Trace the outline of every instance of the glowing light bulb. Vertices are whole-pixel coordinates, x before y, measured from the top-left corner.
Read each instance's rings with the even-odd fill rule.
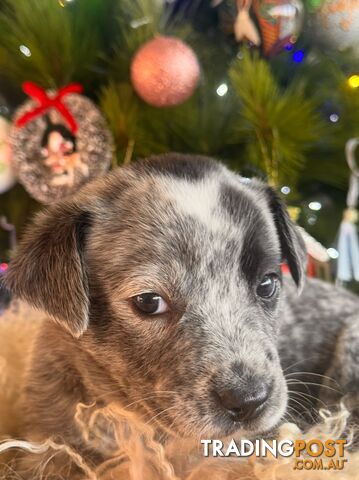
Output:
[[[20,51],[24,56],[29,57],[31,56],[31,52],[29,48],[28,47],[24,45],[20,45],[19,48]]]
[[[322,208],[322,204],[320,202],[316,201],[313,201],[308,204],[308,206],[309,208],[314,211],[318,211]]]
[[[8,268],[8,264],[4,262],[5,263],[0,263],[0,273],[4,273]]]
[[[339,115],[335,114],[337,113],[332,113],[329,117],[330,121],[333,123],[337,123],[339,119]]]
[[[327,252],[330,258],[335,259],[337,259],[339,257],[339,253],[336,249],[331,247],[327,249]]]
[[[307,221],[309,225],[315,225],[315,224],[317,220],[317,216],[313,214],[308,216]]]
[[[299,63],[303,62],[305,55],[304,51],[300,50],[299,50],[295,52],[294,52],[292,57],[294,62]]]
[[[288,195],[291,191],[290,187],[286,186],[284,186],[281,188],[281,192],[285,195]]]
[[[227,84],[223,83],[220,85],[219,85],[216,91],[217,95],[222,96],[223,96],[228,92],[228,88]]]
[[[355,89],[359,87],[359,75],[353,75],[348,78],[348,83],[349,87]]]

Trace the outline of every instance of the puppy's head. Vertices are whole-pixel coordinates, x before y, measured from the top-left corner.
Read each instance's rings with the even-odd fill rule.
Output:
[[[256,181],[247,182],[211,159],[174,154],[146,160],[118,170],[88,187],[73,200],[57,205],[38,217],[23,242],[8,272],[7,283],[14,292],[31,303],[44,309],[77,340],[81,349],[87,351],[104,373],[91,380],[100,389],[104,381],[127,402],[169,431],[184,436],[227,435],[237,430],[254,435],[271,429],[281,418],[286,408],[287,394],[276,346],[281,305],[281,262],[285,260],[297,285],[303,283],[305,256],[303,244],[284,207],[272,189]]]

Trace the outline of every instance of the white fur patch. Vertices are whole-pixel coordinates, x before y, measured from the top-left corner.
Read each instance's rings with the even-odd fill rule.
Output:
[[[161,182],[163,189],[163,195],[175,202],[176,206],[181,213],[193,217],[201,222],[209,229],[213,231],[221,230],[230,224],[229,220],[225,216],[223,210],[218,208],[219,202],[219,196],[220,184],[216,178],[210,176],[201,180],[194,182],[183,179],[179,179],[167,177],[162,177]]]

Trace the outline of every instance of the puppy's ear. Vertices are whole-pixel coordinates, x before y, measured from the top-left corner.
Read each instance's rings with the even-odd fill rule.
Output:
[[[79,338],[86,329],[89,321],[89,308],[88,285],[84,263],[83,252],[86,230],[90,223],[90,215],[75,205],[64,203],[51,208],[47,212],[39,214],[28,230],[6,274],[5,283],[13,293],[36,307],[43,309],[74,336]]]
[[[282,258],[288,265],[292,277],[299,289],[303,287],[305,276],[307,261],[307,253],[304,241],[298,229],[290,217],[286,205],[280,198],[273,188],[266,186],[266,195],[270,210],[272,214],[275,224],[280,242],[282,254]]]

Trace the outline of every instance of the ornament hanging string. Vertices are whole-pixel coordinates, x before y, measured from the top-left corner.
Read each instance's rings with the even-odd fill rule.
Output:
[[[78,126],[72,114],[63,102],[63,98],[67,95],[73,93],[82,93],[83,87],[79,84],[71,84],[61,88],[54,96],[48,95],[46,91],[37,85],[31,82],[25,82],[23,85],[23,91],[28,95],[37,101],[39,105],[31,111],[27,112],[17,119],[16,124],[17,127],[22,127],[35,118],[41,115],[51,108],[55,108],[67,122],[72,133],[74,134],[78,131]]]
[[[338,245],[338,249],[339,255],[338,259],[337,278],[338,283],[347,282],[354,280],[359,281],[359,239],[356,224],[359,216],[357,208],[359,196],[359,170],[356,164],[355,155],[355,150],[359,145],[359,138],[351,138],[346,145],[346,157],[348,165],[351,171],[347,200],[347,208],[344,213],[339,232]]]
[[[352,138],[347,142],[346,147],[346,152],[347,162],[351,172],[349,187],[347,198],[347,204],[348,208],[356,208],[358,203],[359,193],[359,168],[356,164],[355,153],[356,148],[359,146],[359,138]]]

